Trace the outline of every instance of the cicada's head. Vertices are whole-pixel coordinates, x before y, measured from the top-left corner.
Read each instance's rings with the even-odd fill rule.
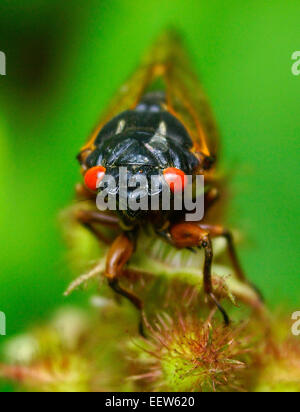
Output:
[[[163,210],[163,193],[169,193],[172,198],[177,190],[184,190],[187,175],[192,175],[199,164],[198,160],[191,152],[189,139],[186,143],[185,136],[168,135],[165,123],[161,121],[156,128],[146,127],[137,127],[137,118],[132,127],[124,127],[125,122],[132,123],[132,111],[128,111],[119,116],[103,128],[97,141],[95,148],[85,160],[85,184],[92,191],[97,193],[97,206],[115,210],[123,219],[127,223],[135,224],[142,221],[154,211],[158,212]]]

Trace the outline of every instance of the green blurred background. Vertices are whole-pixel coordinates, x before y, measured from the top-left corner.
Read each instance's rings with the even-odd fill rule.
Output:
[[[0,177],[1,197],[0,210],[1,232],[0,310],[7,315],[7,338],[0,337],[0,346],[11,336],[45,317],[57,306],[65,302],[85,302],[84,294],[76,294],[66,300],[62,294],[70,278],[65,260],[66,248],[62,240],[57,215],[72,199],[74,185],[80,178],[75,156],[114,92],[134,69],[145,50],[165,27],[172,25],[181,31],[192,59],[213,106],[222,134],[222,154],[224,169],[232,175],[232,202],[227,214],[230,225],[241,230],[246,238],[239,251],[250,278],[261,287],[270,305],[287,307],[291,313],[300,309],[299,246],[299,147],[300,125],[299,111],[300,77],[291,75],[292,53],[300,48],[300,2],[296,0],[242,0],[236,1],[212,0],[158,0],[146,1],[133,0],[37,1],[1,0],[0,27],[0,49],[7,55],[7,77],[0,76]]]

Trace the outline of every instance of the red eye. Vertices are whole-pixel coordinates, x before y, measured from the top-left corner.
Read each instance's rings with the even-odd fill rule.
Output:
[[[92,168],[87,171],[84,178],[85,184],[91,191],[97,191],[97,190],[99,184],[103,179],[105,175],[106,169],[101,166],[97,166]]]
[[[180,191],[184,189],[186,182],[186,176],[184,172],[179,169],[175,168],[168,168],[164,170],[163,174],[166,181],[170,187],[171,191],[174,193],[180,190]]]

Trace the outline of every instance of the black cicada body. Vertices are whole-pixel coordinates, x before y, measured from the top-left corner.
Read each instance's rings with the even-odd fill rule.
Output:
[[[219,197],[215,174],[218,142],[218,132],[208,103],[196,77],[187,63],[186,57],[177,37],[167,35],[162,37],[146,57],[142,65],[122,89],[85,146],[81,150],[78,156],[85,184],[77,187],[80,196],[94,203],[94,210],[83,210],[77,213],[77,219],[96,236],[101,239],[96,226],[103,225],[118,228],[119,234],[112,244],[108,253],[105,274],[111,287],[118,293],[129,299],[141,311],[144,303],[133,294],[120,286],[119,281],[125,267],[130,261],[139,237],[139,230],[146,223],[154,226],[157,236],[161,236],[177,249],[202,249],[204,253],[203,273],[203,288],[205,293],[222,313],[226,323],[230,321],[214,290],[212,280],[213,238],[223,237],[226,241],[230,257],[235,274],[241,284],[248,283],[239,264],[231,233],[221,225],[212,224],[207,218],[207,213]],[[183,204],[181,210],[172,208],[168,210],[163,207],[164,187],[168,187],[170,194],[175,198],[189,186],[192,197],[195,197],[194,189],[195,181],[199,176],[203,177],[204,218],[186,221]],[[104,211],[98,206],[98,198],[104,199],[115,197],[115,208]],[[137,209],[129,205],[147,200],[148,205],[154,198],[158,199],[154,207]],[[257,308],[261,306],[260,299],[254,291],[250,303]],[[132,186],[133,181],[138,182],[140,177],[144,178],[143,182]],[[187,184],[187,176],[192,177],[192,181]],[[153,176],[157,177],[153,189]],[[123,186],[127,187],[124,195]],[[125,178],[122,173],[126,169]]]

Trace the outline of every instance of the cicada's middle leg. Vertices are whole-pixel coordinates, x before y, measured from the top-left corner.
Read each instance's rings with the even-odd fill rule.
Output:
[[[225,238],[227,245],[228,254],[231,261],[236,274],[241,281],[250,285],[256,292],[262,304],[264,302],[264,298],[260,290],[251,282],[247,278],[244,272],[237,254],[232,234],[229,230],[225,229],[223,226],[219,225],[199,224],[200,228],[209,232],[212,238],[217,237],[221,237]]]

